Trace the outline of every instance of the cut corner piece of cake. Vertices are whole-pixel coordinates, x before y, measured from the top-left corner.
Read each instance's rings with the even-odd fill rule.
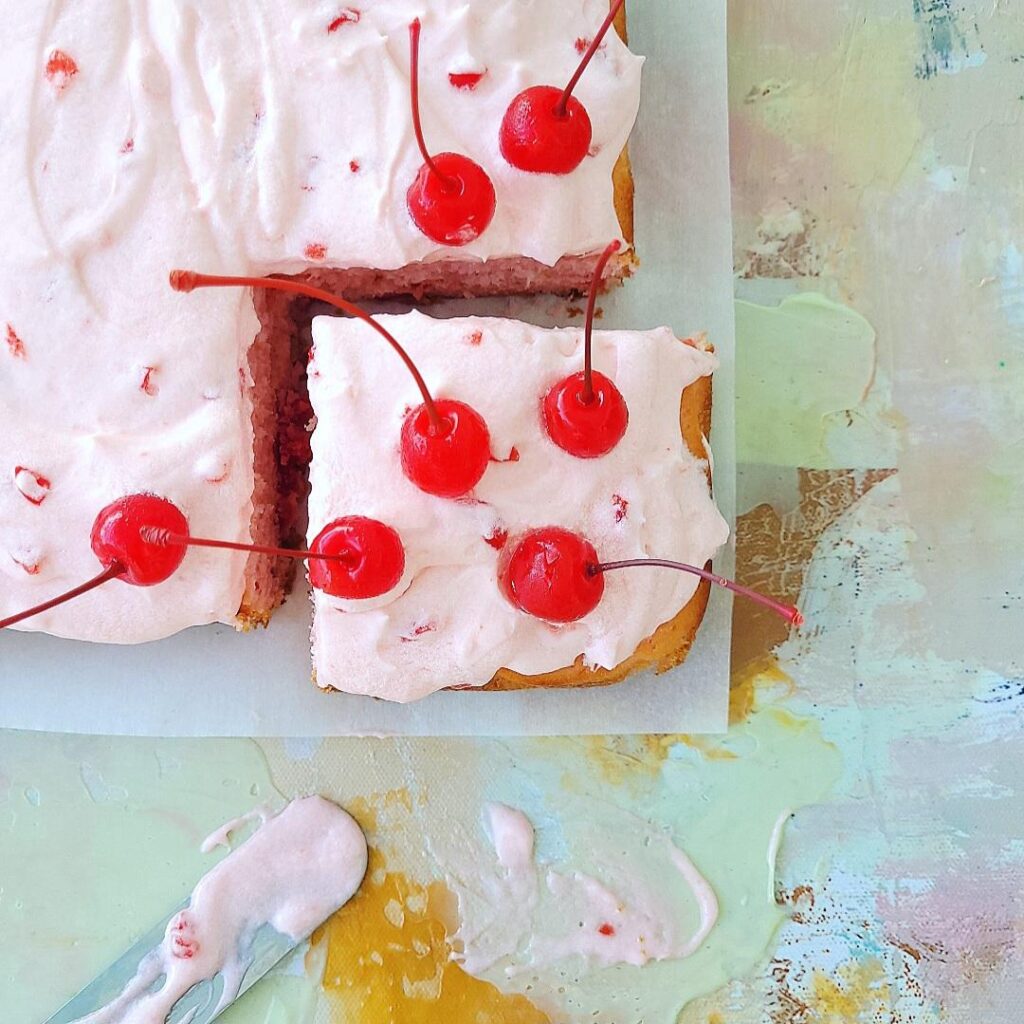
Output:
[[[501,561],[517,540],[533,529],[555,525],[583,535],[606,561],[657,555],[703,567],[727,539],[729,529],[712,501],[706,439],[710,431],[711,377],[718,360],[703,338],[678,339],[670,329],[594,332],[594,368],[613,377],[629,409],[628,427],[618,444],[601,458],[576,458],[552,443],[539,409],[551,386],[582,368],[583,329],[545,329],[514,320],[475,317],[438,320],[417,312],[377,318],[408,350],[436,397],[470,402],[490,431],[491,462],[470,495],[457,501],[431,496],[413,485],[403,472],[398,441],[404,418],[420,401],[414,382],[397,371],[395,354],[359,320],[319,316],[313,322],[314,356],[310,364],[309,389],[316,420],[312,440],[309,538],[338,516],[359,515],[381,520],[399,533],[405,549],[405,572],[393,591],[371,601],[346,601],[314,589],[313,659],[315,681],[319,687],[407,702],[446,688],[501,689],[575,687],[614,683],[645,667],[663,671],[683,661],[693,641],[707,602],[707,585],[679,572],[610,573],[600,603],[580,620],[554,625],[515,608],[499,583]]]

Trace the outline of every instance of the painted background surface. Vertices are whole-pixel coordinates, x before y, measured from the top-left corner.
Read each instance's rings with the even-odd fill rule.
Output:
[[[315,790],[345,802],[368,830],[374,852],[365,889],[285,971],[252,992],[225,1020],[267,1022],[561,1021],[813,1024],[1007,1024],[1020,1020],[1024,988],[1024,314],[1024,6],[1017,0],[737,0],[730,6],[731,93],[738,313],[739,562],[742,580],[800,600],[809,625],[790,635],[755,609],[736,607],[731,731],[724,738],[650,737],[469,742],[396,740],[297,742],[109,740],[0,733],[0,1003],[4,1024],[39,1020],[183,896],[206,866],[197,844],[212,827],[258,802]],[[649,839],[668,834],[715,886],[723,916],[692,959],[588,970],[572,960],[474,980],[449,962],[455,889],[482,885],[493,865],[481,813],[491,799],[523,807],[537,826],[540,858],[562,868],[627,873],[638,887],[664,882]],[[770,836],[784,822],[774,873]]]

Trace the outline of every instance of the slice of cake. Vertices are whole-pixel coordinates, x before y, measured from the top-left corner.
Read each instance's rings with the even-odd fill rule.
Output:
[[[177,503],[197,534],[269,545],[290,534],[303,511],[306,403],[299,368],[301,312],[277,297],[211,292],[185,302],[166,288],[167,270],[183,265],[219,271],[308,276],[353,297],[583,290],[601,246],[612,236],[631,242],[631,184],[624,152],[639,100],[640,61],[613,32],[604,39],[573,94],[587,107],[594,131],[588,157],[569,175],[528,173],[509,164],[500,151],[499,128],[511,100],[527,86],[566,83],[609,9],[602,0],[495,6],[488,0],[424,0],[413,10],[402,4],[357,4],[331,11],[296,0],[194,12],[159,4],[145,20],[89,0],[75,0],[58,9],[10,4],[0,54],[5,143],[0,158],[0,533],[0,618],[89,580],[97,568],[88,537],[96,512],[124,494],[152,491]],[[151,640],[199,623],[264,623],[284,593],[291,564],[263,556],[192,550],[173,579],[150,589],[111,584],[19,626],[72,638],[123,643]],[[438,245],[410,217],[407,193],[423,162],[411,128],[409,22],[416,15],[423,23],[419,94],[424,131],[433,151],[456,151],[486,168],[497,196],[493,218],[479,237],[463,246]],[[619,278],[633,262],[627,247],[610,269]]]
[[[411,483],[403,470],[398,441],[405,415],[420,402],[416,385],[370,326],[355,320],[318,316],[313,323],[314,352],[309,367],[310,397],[317,420],[312,439],[310,538],[338,516],[367,516],[396,529],[405,547],[405,572],[395,590],[370,601],[341,600],[314,590],[313,659],[318,686],[406,702],[445,687],[575,686],[614,682],[640,667],[667,668],[683,660],[702,617],[708,592],[689,574],[651,570],[609,574],[599,606],[577,621],[555,624],[524,613],[512,604],[499,581],[503,557],[521,536],[539,527],[560,526],[589,538],[604,561],[656,556],[703,566],[727,538],[728,529],[711,498],[706,447],[715,356],[701,339],[678,340],[669,329],[594,332],[594,366],[614,380],[629,409],[628,428],[610,453],[579,459],[554,444],[545,429],[540,404],[552,385],[583,367],[582,329],[543,329],[517,321],[483,318],[437,320],[415,313],[377,317],[408,351],[435,397],[469,401],[489,426],[493,461],[469,496],[454,501],[429,495]]]

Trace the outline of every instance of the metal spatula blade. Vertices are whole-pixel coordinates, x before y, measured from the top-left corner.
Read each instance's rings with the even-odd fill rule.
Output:
[[[264,925],[253,934],[240,953],[243,970],[241,982],[234,997],[224,1001],[225,979],[221,974],[195,985],[177,1001],[166,1019],[168,1024],[208,1024],[257,982],[301,942],[278,932],[269,925]],[[170,921],[189,905],[186,901],[142,937],[116,961],[47,1020],[44,1024],[71,1024],[104,1008],[117,998],[136,977],[142,961],[162,943]],[[157,990],[162,986],[164,978],[160,976],[140,991],[140,995]]]

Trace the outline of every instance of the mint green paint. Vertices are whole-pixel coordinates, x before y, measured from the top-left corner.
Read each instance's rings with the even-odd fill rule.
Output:
[[[788,296],[779,306],[769,307],[742,301],[736,303],[737,337],[737,408],[743,411],[737,418],[738,462],[810,468],[845,468],[860,464],[876,465],[877,430],[862,431],[865,451],[859,462],[851,462],[850,445],[836,438],[865,417],[861,409],[875,375],[875,332],[864,316],[815,292]]]

